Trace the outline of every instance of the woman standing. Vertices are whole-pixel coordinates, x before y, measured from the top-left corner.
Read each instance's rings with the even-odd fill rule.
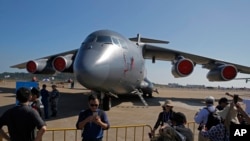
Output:
[[[162,104],[163,111],[159,113],[158,118],[156,122],[152,131],[151,132],[154,136],[155,132],[158,128],[160,125],[161,127],[165,124],[163,123],[167,123],[170,124],[170,120],[175,112],[173,110],[173,106],[174,108],[173,102],[170,100],[166,100],[164,104],[163,106]]]

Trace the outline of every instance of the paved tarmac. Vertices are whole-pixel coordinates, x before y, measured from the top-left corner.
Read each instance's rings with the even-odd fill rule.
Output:
[[[204,106],[204,98],[207,96],[214,96],[217,100],[222,97],[225,97],[225,91],[234,94],[238,94],[242,97],[246,98],[250,98],[249,91],[245,90],[217,90],[182,88],[174,88],[158,87],[159,94],[154,93],[152,98],[147,98],[145,99],[149,106],[144,106],[140,99],[137,95],[130,94],[126,95],[120,95],[118,99],[114,98],[112,100],[112,107],[110,111],[107,111],[107,113],[111,126],[127,125],[148,124],[153,127],[157,119],[159,113],[162,111],[161,104],[163,104],[166,99],[171,99],[176,106],[174,108],[175,111],[183,112],[187,117],[187,121],[193,121],[194,114],[201,108]],[[64,85],[64,88],[58,86],[58,90],[60,91],[61,95],[59,103],[59,111],[57,117],[46,120],[47,126],[48,129],[57,128],[75,128],[75,124],[78,117],[79,112],[83,109],[87,108],[87,98],[90,91],[76,83],[74,89],[69,88],[68,84]],[[0,116],[6,110],[14,106],[15,102],[15,82],[11,81],[7,81],[3,82],[0,82]],[[48,90],[51,91],[51,84],[47,81]],[[197,140],[197,134],[195,134],[195,140]],[[41,86],[44,83],[40,83]]]

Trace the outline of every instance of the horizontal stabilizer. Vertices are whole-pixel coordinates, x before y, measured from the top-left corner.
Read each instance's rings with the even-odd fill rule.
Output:
[[[169,42],[170,41],[159,40],[147,38],[140,38],[140,42],[147,43],[155,43],[168,44]],[[138,37],[133,37],[135,38],[129,38],[129,40],[136,42],[138,42]]]

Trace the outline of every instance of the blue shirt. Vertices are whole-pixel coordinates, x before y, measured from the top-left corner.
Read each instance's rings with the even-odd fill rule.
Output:
[[[90,123],[86,123],[83,129],[82,136],[82,138],[86,140],[101,139],[103,136],[103,131],[102,127],[93,122],[88,122]],[[85,110],[84,112],[84,110],[80,112],[77,123],[76,124],[76,128],[78,128],[79,121],[80,122],[84,120],[88,117],[93,115],[93,112],[89,109]],[[99,109],[97,109],[98,114],[100,117],[102,122],[106,123],[107,125],[108,123],[108,127],[110,126],[107,116],[105,112]]]
[[[49,95],[49,91],[45,89],[41,89],[40,94],[41,92],[42,101],[44,102],[48,102]]]
[[[208,117],[209,113],[210,112],[208,111],[213,112],[215,111],[215,107],[211,105],[209,106],[208,106],[200,110],[197,114],[196,116],[195,114],[194,121],[198,124],[205,125],[207,122]]]

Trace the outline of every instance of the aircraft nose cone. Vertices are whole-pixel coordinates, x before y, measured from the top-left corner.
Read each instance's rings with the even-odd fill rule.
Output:
[[[102,62],[98,62],[100,53],[93,50],[89,51],[87,52],[89,53],[81,53],[83,54],[77,56],[74,65],[74,69],[76,77],[79,82],[79,83],[88,88],[97,88],[103,85],[103,84],[107,78],[109,71],[110,67],[108,62],[106,61]]]

